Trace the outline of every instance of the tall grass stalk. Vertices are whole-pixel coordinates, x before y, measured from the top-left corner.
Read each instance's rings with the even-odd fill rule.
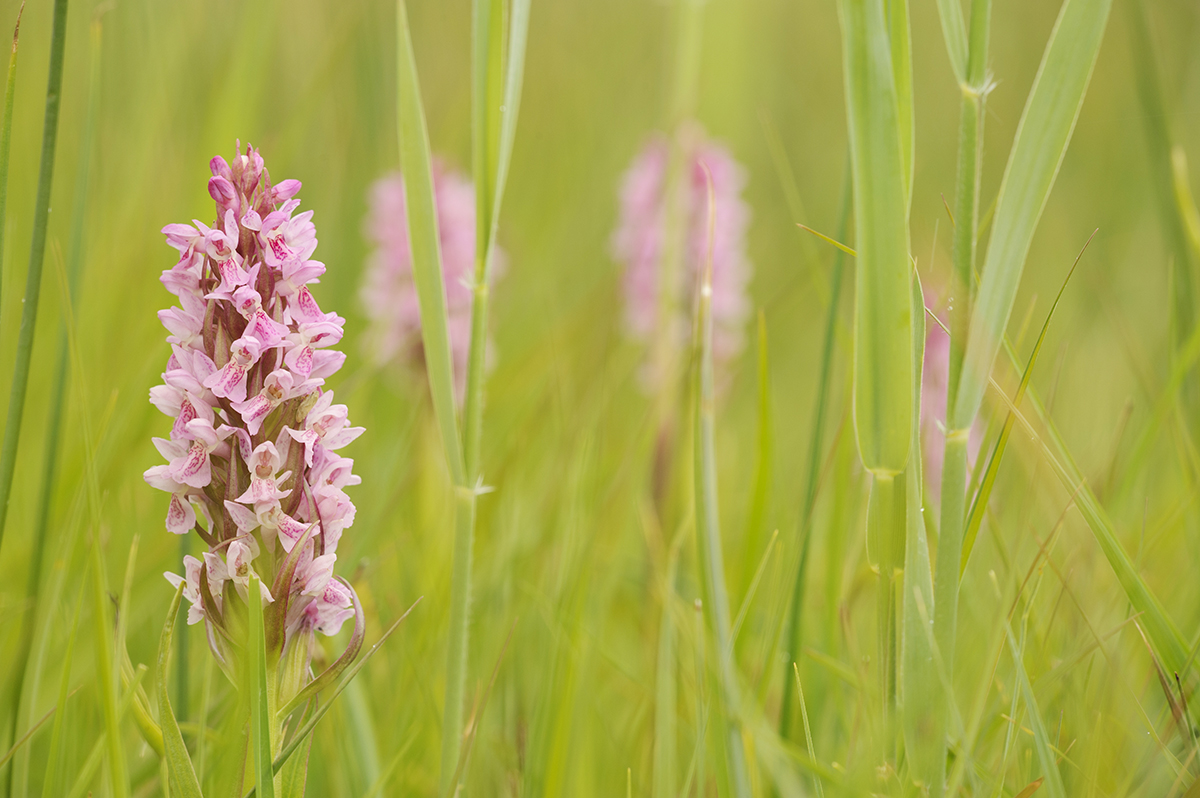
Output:
[[[17,653],[13,705],[18,710],[13,717],[13,738],[19,728],[31,724],[40,679],[37,667],[33,670],[28,700],[23,700],[24,684],[29,675],[40,601],[42,569],[50,535],[50,519],[57,481],[60,443],[67,392],[69,356],[66,328],[64,322],[60,334],[43,451],[45,458],[33,537],[33,550],[27,577],[26,610]],[[100,59],[102,38],[101,22],[97,19],[92,22],[90,36],[90,60],[87,110],[81,143],[66,269],[69,295],[63,298],[75,312],[82,268],[86,210],[99,100]],[[9,795],[25,795],[28,790],[29,753],[28,748],[17,756],[9,773]],[[46,634],[51,627],[45,626],[42,633]],[[0,154],[5,145],[0,140]]]
[[[57,139],[65,45],[68,0],[55,0],[44,117],[41,158],[33,221],[33,230],[24,300],[3,443],[0,447],[0,551],[2,547],[25,402],[27,391],[41,287]]]
[[[952,256],[950,339],[947,379],[947,408],[955,407],[971,317],[975,287],[975,265],[979,228],[979,210],[985,102],[988,91],[987,56],[992,0],[972,0],[964,69],[960,73],[961,102],[958,150],[958,164]],[[945,436],[941,492],[940,526],[933,603],[934,636],[947,676],[952,686],[957,622],[957,610],[965,517],[967,449],[973,415],[964,426],[949,424]],[[948,42],[954,37],[953,29],[962,24],[943,14],[942,22]],[[944,768],[931,789],[934,795],[941,795]],[[953,695],[939,697],[945,703],[953,702]],[[958,54],[951,48],[952,63]],[[943,709],[942,728],[946,728]]]
[[[751,792],[740,718],[740,700],[731,634],[731,615],[726,587],[719,525],[715,445],[715,401],[712,342],[712,253],[715,222],[715,211],[711,177],[705,169],[708,186],[708,257],[700,287],[695,328],[696,336],[693,396],[694,442],[694,467],[697,544],[706,612],[711,624],[717,660],[717,673],[721,685],[728,775],[732,793],[740,798],[749,798]]]
[[[462,740],[463,711],[469,648],[470,595],[477,494],[481,488],[478,462],[482,427],[488,288],[495,240],[495,229],[515,133],[529,11],[529,0],[515,0],[511,8],[507,65],[504,59],[504,9],[502,3],[480,0],[474,4],[473,133],[477,193],[479,218],[476,265],[466,403],[462,431],[455,411],[445,296],[428,135],[404,0],[397,3],[398,43],[398,122],[401,166],[405,177],[406,211],[422,325],[422,341],[431,393],[455,496],[455,526],[451,602],[441,754],[440,795],[452,794]]]

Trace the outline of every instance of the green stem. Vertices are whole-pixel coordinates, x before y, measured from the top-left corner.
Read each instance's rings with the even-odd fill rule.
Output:
[[[16,457],[27,390],[41,286],[57,138],[66,32],[68,0],[55,0],[49,70],[45,106],[42,148],[29,263],[22,317],[19,331],[8,415],[0,457],[0,547],[2,547],[5,525],[16,463]]]
[[[460,755],[462,738],[461,732],[468,654],[471,579],[475,514],[475,494],[464,488],[456,488],[455,517],[455,533],[450,618],[446,673],[446,694],[443,717],[440,788],[439,796],[452,796],[455,787],[452,783]]]
[[[701,290],[697,326],[700,342],[695,389],[694,434],[694,467],[697,544],[704,591],[704,598],[716,642],[719,675],[725,708],[726,740],[729,777],[735,795],[739,798],[748,798],[751,793],[744,746],[741,738],[740,701],[731,641],[731,619],[724,572],[719,526],[717,483],[716,474],[711,301],[711,255]],[[712,212],[710,195],[709,224],[709,241],[711,250],[712,232]]]
[[[974,297],[974,270],[978,240],[978,215],[983,134],[984,102],[987,90],[986,63],[991,0],[973,0],[971,13],[967,73],[961,104],[952,288],[951,331],[946,406],[948,410],[941,491],[940,534],[934,583],[934,637],[943,663],[948,684],[952,686],[957,624],[957,612],[965,518],[968,437],[975,418],[959,418],[955,412]],[[944,713],[953,701],[953,695],[944,695],[942,709]]]

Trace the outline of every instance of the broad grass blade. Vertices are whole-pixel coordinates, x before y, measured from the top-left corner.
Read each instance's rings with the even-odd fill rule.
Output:
[[[995,357],[1001,345],[1032,238],[1069,143],[1088,86],[1108,18],[1112,0],[1065,0],[1050,38],[1021,119],[1000,188],[988,250],[981,273],[981,281],[971,317],[961,380],[949,424],[950,429],[969,429],[981,403]]]
[[[854,203],[857,234],[857,277],[854,332],[854,416],[859,449],[865,467],[872,472],[895,475],[903,470],[909,454],[911,418],[911,335],[910,278],[907,189],[889,34],[882,0],[845,0],[841,1],[845,88],[853,169]]]
[[[937,7],[944,39],[951,65],[956,81],[961,84],[965,82],[967,62],[967,34],[963,18],[960,0],[937,0]]]
[[[179,615],[179,608],[184,586],[181,582],[171,602],[161,635],[158,656],[156,682],[159,706],[159,724],[163,732],[164,756],[168,774],[170,794],[173,798],[200,798],[201,791],[197,777],[171,705],[168,686],[168,667],[175,625]]]

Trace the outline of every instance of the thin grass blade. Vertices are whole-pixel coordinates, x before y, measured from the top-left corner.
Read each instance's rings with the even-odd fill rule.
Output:
[[[42,149],[33,221],[33,233],[16,355],[3,443],[0,447],[0,546],[2,546],[12,484],[17,463],[16,459],[29,378],[45,255],[50,202],[56,151],[67,20],[67,0],[55,0],[43,128]]]
[[[980,485],[971,502],[964,535],[960,573],[964,571],[979,530],[997,476],[1000,463],[1016,420],[1015,414],[1010,412],[1006,418],[1004,425],[988,460]],[[1084,252],[1096,234],[1095,230],[1073,263],[1048,313],[1025,368],[1017,391],[1013,399],[1013,404],[1019,407],[1028,388],[1032,373],[1052,319]]]

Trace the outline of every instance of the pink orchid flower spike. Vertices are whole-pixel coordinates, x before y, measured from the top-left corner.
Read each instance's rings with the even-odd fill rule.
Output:
[[[190,606],[188,623],[206,623],[211,648],[224,668],[240,654],[231,637],[245,622],[230,624],[226,613],[253,600],[264,603],[268,645],[279,658],[296,657],[297,672],[307,673],[315,633],[336,634],[347,617],[362,618],[353,589],[334,575],[339,539],[354,522],[356,508],[344,489],[361,482],[352,472],[353,461],[336,453],[364,431],[350,425],[347,406],[333,404],[333,393],[323,390],[324,382],[339,371],[346,357],[335,348],[342,338],[344,319],[320,308],[311,288],[327,267],[310,259],[318,244],[311,210],[300,211],[300,181],[273,182],[258,151],[240,147],[232,161],[214,157],[207,189],[216,206],[213,223],[169,224],[162,231],[179,258],[160,278],[178,304],[159,313],[171,350],[161,383],[150,390],[150,401],[171,420],[169,436],[152,441],[165,461],[146,470],[145,482],[169,495],[165,527],[174,534],[196,533],[208,548],[201,557],[185,557],[183,575],[166,574]],[[258,596],[249,594],[252,574],[262,580]],[[361,646],[362,629],[356,619],[355,641]]]

